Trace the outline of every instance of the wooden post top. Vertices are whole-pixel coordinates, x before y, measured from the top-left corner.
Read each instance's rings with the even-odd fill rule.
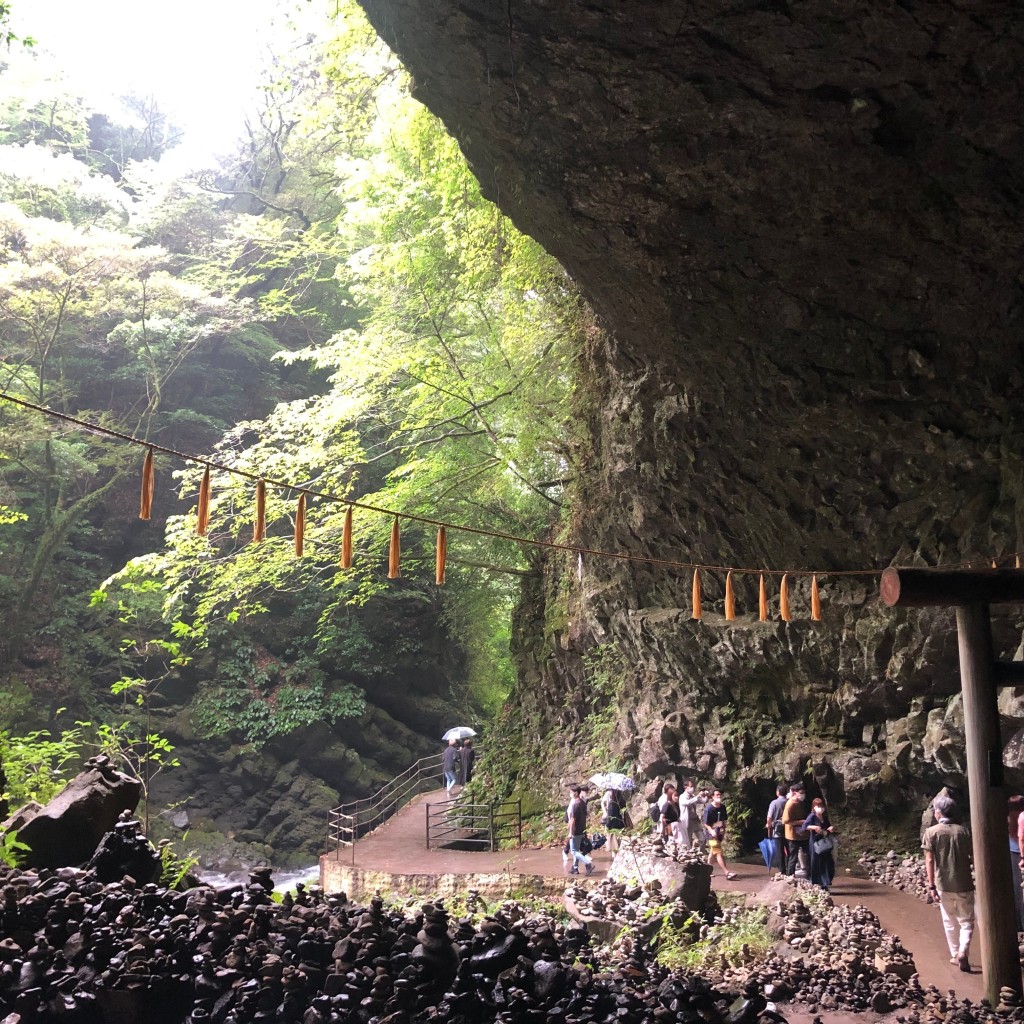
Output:
[[[1024,603],[1024,569],[974,569],[950,570],[889,567],[882,572],[880,592],[883,603],[890,607],[954,607],[972,604]]]

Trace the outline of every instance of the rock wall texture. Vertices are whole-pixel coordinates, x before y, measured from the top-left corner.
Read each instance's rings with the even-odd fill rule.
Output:
[[[418,95],[457,135],[487,194],[561,260],[591,302],[598,323],[584,355],[579,407],[579,469],[568,541],[648,558],[740,567],[822,571],[825,622],[807,622],[807,578],[795,579],[794,623],[757,622],[755,578],[738,578],[739,621],[689,620],[689,575],[643,564],[555,557],[543,585],[527,596],[519,621],[527,742],[544,743],[561,730],[548,778],[586,767],[562,752],[586,741],[588,752],[635,763],[647,777],[690,773],[739,787],[748,800],[767,798],[772,774],[806,775],[853,811],[898,808],[962,770],[955,631],[949,612],[889,613],[876,604],[877,577],[827,573],[1008,555],[1019,550],[1024,426],[1021,418],[1024,203],[1024,22],[1011,4],[890,3],[676,0],[361,0],[376,28],[412,70]],[[1007,614],[996,623],[997,647],[1008,656],[1021,644],[1021,622]],[[1020,692],[1003,697],[1006,738],[1024,722]],[[595,733],[602,697],[624,711]],[[720,612],[721,575],[707,575],[707,603]]]

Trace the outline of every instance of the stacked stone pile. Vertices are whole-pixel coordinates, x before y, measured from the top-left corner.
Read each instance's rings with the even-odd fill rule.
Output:
[[[379,897],[362,907],[313,887],[275,904],[269,872],[255,871],[247,884],[217,890],[205,887],[178,893],[127,878],[104,884],[92,872],[69,868],[0,872],[0,1018],[15,1024],[91,1024],[144,1019],[152,1024],[269,1022],[426,1024],[430,1022],[577,1022],[698,1020],[711,1024],[754,1024],[762,1015],[776,1021],[764,997],[753,991],[737,1001],[737,992],[717,989],[698,979],[670,978],[639,945],[626,966],[604,966],[594,953],[585,927],[562,925],[545,915],[504,906],[478,924],[471,918],[452,920],[442,903],[426,903],[411,913],[387,907]]]
[[[914,895],[926,902],[932,902],[928,889],[924,862],[922,856],[902,856],[891,850],[883,855],[867,854],[859,858],[858,862],[874,881]]]

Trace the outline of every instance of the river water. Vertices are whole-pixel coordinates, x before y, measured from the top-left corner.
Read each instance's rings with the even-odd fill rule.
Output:
[[[319,884],[319,865],[315,864],[308,867],[297,869],[273,869],[272,876],[274,883],[274,891],[281,892],[293,889],[298,881],[310,885]],[[227,874],[198,870],[195,873],[204,884],[218,888],[248,882],[249,875],[248,871],[234,871]]]

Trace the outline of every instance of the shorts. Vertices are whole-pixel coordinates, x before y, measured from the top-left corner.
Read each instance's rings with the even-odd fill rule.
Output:
[[[713,853],[720,852],[722,848],[722,844],[720,840],[711,838],[708,842],[709,850]]]

